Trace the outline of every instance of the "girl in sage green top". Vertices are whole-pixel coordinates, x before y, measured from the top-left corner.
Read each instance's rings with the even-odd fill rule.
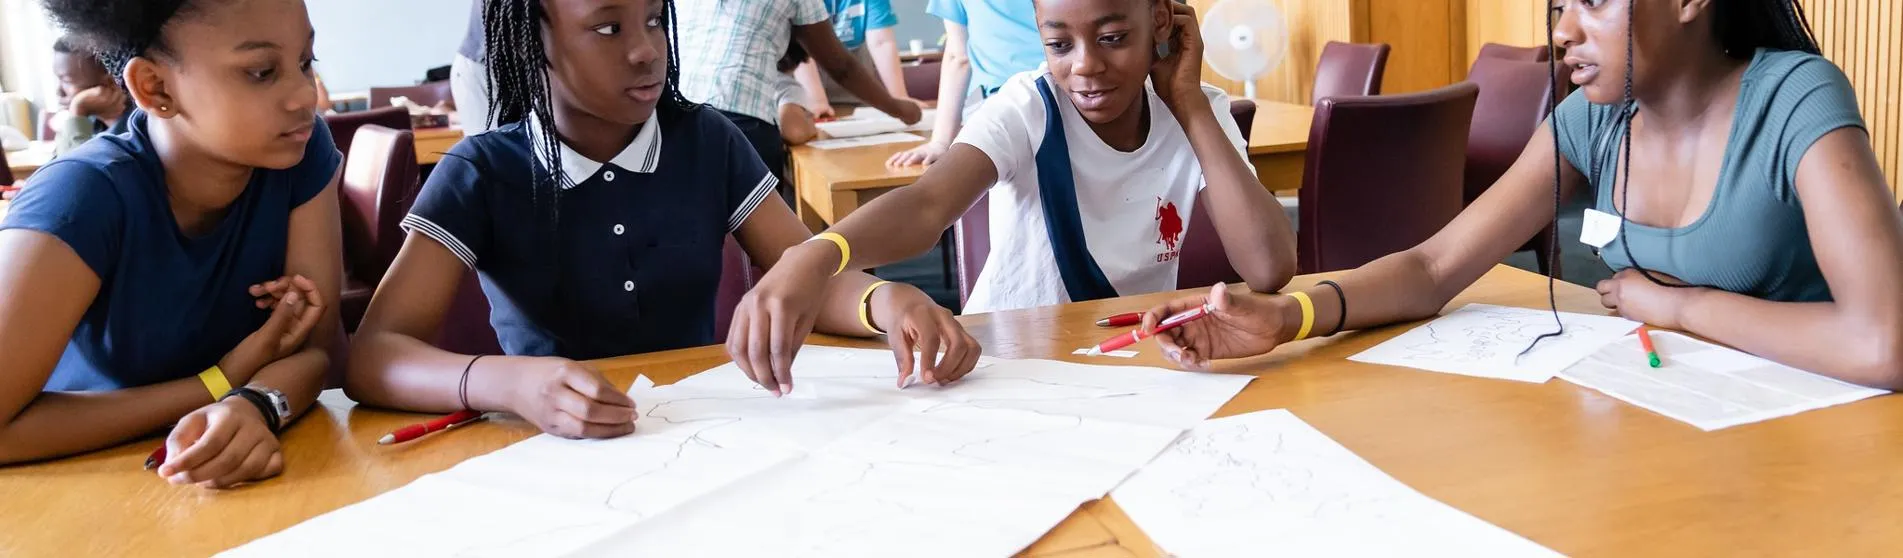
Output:
[[[1839,68],[1821,57],[1796,0],[1555,0],[1551,34],[1578,86],[1505,175],[1447,227],[1417,247],[1374,261],[1338,279],[1340,292],[1328,284],[1310,287],[1314,332],[1324,333],[1429,317],[1554,218],[1555,196],[1589,186],[1617,233],[1600,251],[1617,275],[1597,285],[1603,303],[1626,317],[1663,328],[1682,329],[1785,364],[1859,384],[1895,389],[1903,386],[1903,273],[1903,220],[1877,163],[1851,87]],[[1215,315],[1160,337],[1166,353],[1184,367],[1206,367],[1210,360],[1262,354],[1296,337],[1302,318],[1301,304],[1287,296],[1233,295],[1218,289],[1153,310],[1153,319],[1212,301]]]

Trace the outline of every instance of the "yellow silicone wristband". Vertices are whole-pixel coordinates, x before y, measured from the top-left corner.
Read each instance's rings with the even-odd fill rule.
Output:
[[[845,270],[850,260],[851,252],[850,246],[843,236],[833,232],[821,232],[808,241],[819,239],[827,240],[837,246],[840,251],[840,262],[838,267],[833,275],[836,276]]]
[[[1302,311],[1302,321],[1296,336],[1292,341],[1299,341],[1307,338],[1311,332],[1314,322],[1314,317],[1315,313],[1313,303],[1309,296],[1303,292],[1298,291],[1290,294],[1289,296],[1297,301]]]
[[[227,394],[232,391],[232,387],[222,370],[216,365],[198,374],[198,377],[210,393],[214,402],[220,400]]]
[[[870,285],[863,293],[859,305],[859,317],[867,330],[876,335],[883,335],[887,332],[879,330],[872,322],[870,315],[870,299],[874,292],[879,288],[890,283],[890,281],[879,281]]]

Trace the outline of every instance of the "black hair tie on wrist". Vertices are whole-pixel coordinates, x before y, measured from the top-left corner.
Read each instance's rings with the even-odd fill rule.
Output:
[[[1339,319],[1335,328],[1323,337],[1333,336],[1341,332],[1345,327],[1347,312],[1347,307],[1346,298],[1343,289],[1336,282],[1329,280],[1318,281],[1318,285],[1326,285],[1334,289],[1338,296],[1339,303]]]
[[[221,400],[233,397],[240,397],[255,406],[264,419],[269,430],[275,435],[281,431],[282,425],[276,410],[268,397],[261,392],[245,387],[241,387],[231,390]]]
[[[469,377],[475,363],[487,355],[478,355],[470,360],[462,374],[458,384],[459,400],[463,409],[467,410],[471,409],[467,395],[467,388]]]

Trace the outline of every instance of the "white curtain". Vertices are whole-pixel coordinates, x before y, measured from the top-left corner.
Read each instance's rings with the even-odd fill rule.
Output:
[[[23,97],[32,103],[35,111],[57,98],[58,82],[52,71],[52,45],[61,33],[45,15],[38,0],[0,0],[0,90]],[[33,122],[19,123],[11,123],[31,137],[36,135],[37,127]],[[13,120],[6,114],[0,114],[0,119]],[[29,118],[38,118],[35,112]]]

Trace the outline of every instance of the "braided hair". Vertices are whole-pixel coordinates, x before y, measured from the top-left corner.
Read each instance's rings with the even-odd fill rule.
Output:
[[[530,200],[539,208],[542,204],[539,192],[547,189],[552,209],[562,186],[571,186],[572,178],[559,171],[562,167],[561,140],[552,111],[548,72],[550,66],[541,31],[547,15],[541,0],[476,0],[484,2],[483,23],[490,95],[489,120],[496,123],[526,122],[532,114],[550,133],[542,134],[540,143],[531,147],[547,165],[547,171],[536,173]],[[667,34],[667,65],[663,96],[657,110],[668,110],[687,112],[697,109],[699,104],[688,101],[679,90],[679,61],[674,0],[660,0],[667,6],[662,25]]]
[[[1714,33],[1724,53],[1732,58],[1749,59],[1761,48],[1821,54],[1821,52],[1799,0],[1731,0],[1712,4]],[[1591,159],[1590,165],[1597,171],[1603,162],[1617,156],[1621,167],[1614,179],[1614,187],[1620,194],[1617,211],[1620,221],[1618,236],[1623,252],[1632,268],[1653,284],[1675,288],[1690,288],[1698,286],[1662,280],[1636,260],[1626,240],[1631,182],[1631,125],[1640,110],[1634,91],[1636,48],[1636,0],[1627,0],[1627,30],[1623,96],[1610,126]],[[1554,223],[1556,230],[1561,201],[1561,164],[1559,118],[1548,118],[1553,139],[1555,164],[1554,185]],[[1552,38],[1559,8],[1548,11],[1547,26],[1548,48],[1556,53],[1549,60],[1549,76],[1556,87],[1559,82],[1557,46]],[[1549,272],[1549,302],[1560,330],[1536,337],[1520,355],[1528,353],[1542,340],[1564,334],[1564,326],[1558,315],[1552,277]],[[1550,238],[1549,269],[1553,268],[1550,258],[1558,258],[1557,238]],[[1619,154],[1604,153],[1613,145],[1611,134],[1617,134]],[[1548,108],[1549,115],[1555,112],[1561,97],[1554,95]],[[1623,179],[1625,188],[1617,189]]]
[[[125,69],[132,59],[154,52],[170,55],[162,33],[165,26],[174,19],[192,13],[195,8],[190,0],[42,0],[42,7],[67,33],[72,42],[66,46],[93,53],[114,80],[121,80]]]

